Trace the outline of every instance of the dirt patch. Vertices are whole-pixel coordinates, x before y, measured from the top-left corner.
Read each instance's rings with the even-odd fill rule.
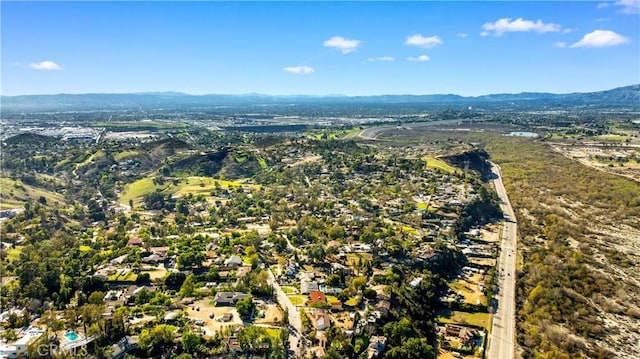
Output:
[[[187,308],[185,310],[186,315],[195,321],[201,319],[204,323],[203,327],[207,330],[207,333],[214,332],[220,332],[229,327],[236,326],[242,326],[243,322],[240,317],[237,311],[234,307],[216,307],[211,304],[209,299],[204,299],[195,302]],[[222,318],[226,315],[232,316],[226,321]]]
[[[479,286],[483,283],[483,279],[484,275],[480,274],[474,274],[470,276],[466,275],[462,278],[450,284],[451,289],[455,292],[462,295],[465,303],[476,305],[477,304],[486,304],[486,297],[481,290]]]
[[[261,324],[278,325],[282,324],[283,318],[283,313],[279,306],[275,304],[266,304],[258,307],[264,314],[264,318],[259,318],[255,320],[255,324]]]

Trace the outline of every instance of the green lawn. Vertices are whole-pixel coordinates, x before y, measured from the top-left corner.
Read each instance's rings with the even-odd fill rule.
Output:
[[[107,279],[110,281],[128,281],[132,282],[136,280],[137,279],[137,275],[131,271],[129,271],[123,276],[120,275],[120,271],[119,271],[114,274]]]
[[[490,331],[491,325],[491,317],[489,313],[470,313],[458,311],[443,310],[437,313],[437,321],[441,323],[467,324],[484,327],[488,331]]]
[[[289,298],[292,304],[297,306],[298,305],[303,305],[306,301],[309,298],[305,295],[288,295]]]
[[[280,339],[280,334],[283,329],[269,328],[264,328],[265,331],[268,336],[273,339],[278,340]]]
[[[296,289],[294,287],[288,286],[281,286],[282,291],[287,294],[291,294],[296,293]]]
[[[349,306],[357,306],[360,302],[361,301],[357,298],[359,297],[351,297],[343,304],[345,304]]]
[[[339,300],[336,296],[330,295],[326,295],[327,302],[330,303],[339,301]]]

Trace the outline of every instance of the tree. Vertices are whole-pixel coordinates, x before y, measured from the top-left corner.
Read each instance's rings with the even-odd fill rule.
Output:
[[[150,329],[143,329],[139,336],[139,345],[142,350],[146,351],[148,355],[155,353],[160,353],[165,351],[165,349],[173,344],[174,333],[176,329],[174,326],[165,324],[160,324]]]
[[[197,353],[199,347],[201,343],[201,337],[189,330],[186,330],[182,335],[182,347],[185,352],[192,354]]]
[[[150,284],[150,274],[148,273],[142,273],[138,275],[135,282],[138,285],[145,285]]]
[[[193,273],[192,273],[188,275],[180,288],[179,295],[184,298],[185,297],[191,297],[195,295],[195,277]]]
[[[104,299],[105,293],[104,293],[100,291],[96,291],[90,294],[88,298],[88,303],[90,304],[94,304],[99,305],[104,303]]]
[[[363,295],[364,297],[370,300],[372,300],[376,299],[377,295],[377,292],[374,290],[370,288],[366,288],[365,290],[364,288]]]
[[[165,285],[170,289],[177,289],[181,287],[183,283],[186,279],[186,275],[184,273],[178,272],[171,272],[165,279]]]
[[[434,356],[433,348],[428,344],[427,338],[418,338],[412,337],[403,342],[402,346],[396,346],[392,348],[386,353],[386,357],[392,359],[424,359],[433,358]]]
[[[236,308],[239,314],[243,317],[245,317],[249,315],[253,312],[254,308],[253,298],[252,296],[248,296],[236,302]]]

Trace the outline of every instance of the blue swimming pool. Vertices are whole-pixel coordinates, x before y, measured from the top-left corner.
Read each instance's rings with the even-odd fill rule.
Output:
[[[78,339],[79,339],[79,335],[77,333],[73,332],[69,332],[64,334],[64,337],[70,341],[74,341]]]

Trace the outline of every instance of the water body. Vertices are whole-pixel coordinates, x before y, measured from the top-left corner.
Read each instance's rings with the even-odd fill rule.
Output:
[[[538,137],[538,134],[533,132],[515,131],[517,132],[511,132],[508,134],[505,135],[507,136],[526,137],[530,138],[534,138]]]

